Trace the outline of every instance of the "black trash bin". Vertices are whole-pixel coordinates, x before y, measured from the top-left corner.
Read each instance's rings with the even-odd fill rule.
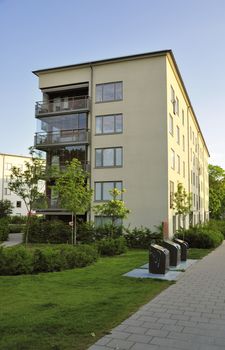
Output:
[[[167,241],[163,241],[162,245],[167,249],[169,250],[170,254],[169,253],[170,259],[170,266],[176,266],[180,264],[181,258],[181,249],[180,245],[176,243],[169,240],[165,240]]]
[[[155,274],[165,274],[169,269],[169,252],[167,249],[156,244],[151,244],[149,253],[149,272]]]
[[[180,245],[181,249],[181,261],[186,261],[187,259],[187,252],[189,248],[189,247],[188,243],[183,240],[176,238],[175,237],[174,242]]]

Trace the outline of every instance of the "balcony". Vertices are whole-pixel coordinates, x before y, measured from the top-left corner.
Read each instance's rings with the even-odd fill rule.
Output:
[[[79,97],[73,96],[75,97],[60,98],[56,98],[52,100],[42,101],[40,101],[36,102],[35,109],[35,113],[36,117],[39,117],[47,115],[53,115],[62,114],[81,111],[89,111],[90,109],[90,100],[89,96],[77,96]]]
[[[89,142],[89,137],[90,133],[89,130],[84,129],[76,130],[78,129],[75,129],[71,130],[64,130],[49,132],[39,132],[35,134],[35,138],[34,143],[35,147],[39,149],[43,149],[47,148],[51,146],[70,145],[81,144],[88,144]]]

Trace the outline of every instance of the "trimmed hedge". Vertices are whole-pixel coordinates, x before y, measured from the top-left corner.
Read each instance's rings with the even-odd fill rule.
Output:
[[[39,249],[27,249],[23,246],[19,246],[11,248],[0,248],[0,275],[11,275],[30,274],[42,272],[51,272],[74,268],[87,266],[95,262],[98,257],[98,251],[96,246],[88,246],[84,245],[76,246],[62,245],[58,247],[46,247]]]
[[[52,243],[56,244],[61,243],[70,243],[71,241],[71,227],[67,224],[62,221],[58,220],[45,221],[41,219],[39,219],[35,218],[31,220],[29,231],[28,239],[29,243]]]
[[[215,248],[221,244],[224,238],[224,237],[221,232],[215,229],[211,228],[207,225],[200,225],[191,228],[187,230],[182,230],[175,234],[175,236],[188,242],[190,247],[193,248]]]
[[[159,232],[151,232],[150,228],[143,227],[139,227],[141,228],[135,228],[132,230],[126,229],[125,232],[124,236],[127,242],[127,246],[130,248],[150,249],[149,248],[151,244],[152,243],[159,243],[163,240],[163,235],[161,231]]]
[[[119,255],[126,252],[127,248],[127,246],[126,241],[124,237],[120,237],[120,238],[113,239],[111,238],[107,238],[102,240],[97,243],[98,251],[100,255],[107,256]]]
[[[0,221],[0,241],[4,241],[8,240],[8,236],[10,232],[9,227],[9,222],[8,218],[1,218]]]
[[[10,222],[9,227],[9,232],[12,233],[20,233],[24,232],[25,228],[26,225],[24,224],[11,224]]]

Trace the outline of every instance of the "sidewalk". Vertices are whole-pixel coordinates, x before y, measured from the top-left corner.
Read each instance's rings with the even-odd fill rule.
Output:
[[[23,239],[23,234],[21,233],[13,233],[9,234],[9,236],[8,241],[6,241],[1,244],[0,245],[1,246],[5,247],[9,247],[17,245],[21,243],[22,243]]]
[[[221,246],[187,270],[178,281],[163,292],[120,325],[112,330],[111,334],[107,335],[99,340],[96,344],[90,347],[89,350],[119,350],[123,349],[138,350],[174,350],[178,349],[199,350],[220,350],[225,349],[225,242]]]

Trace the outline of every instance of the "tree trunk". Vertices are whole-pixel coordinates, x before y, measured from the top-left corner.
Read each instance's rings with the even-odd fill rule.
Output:
[[[27,220],[26,224],[25,239],[25,243],[26,247],[28,243],[29,230],[30,226],[30,216],[31,212],[29,210],[28,212]]]
[[[73,235],[74,227],[74,216],[72,212],[72,221],[71,234],[71,243],[73,246],[73,237],[74,233]]]
[[[74,214],[74,243],[76,246],[77,242],[77,231],[76,218],[76,214]]]

